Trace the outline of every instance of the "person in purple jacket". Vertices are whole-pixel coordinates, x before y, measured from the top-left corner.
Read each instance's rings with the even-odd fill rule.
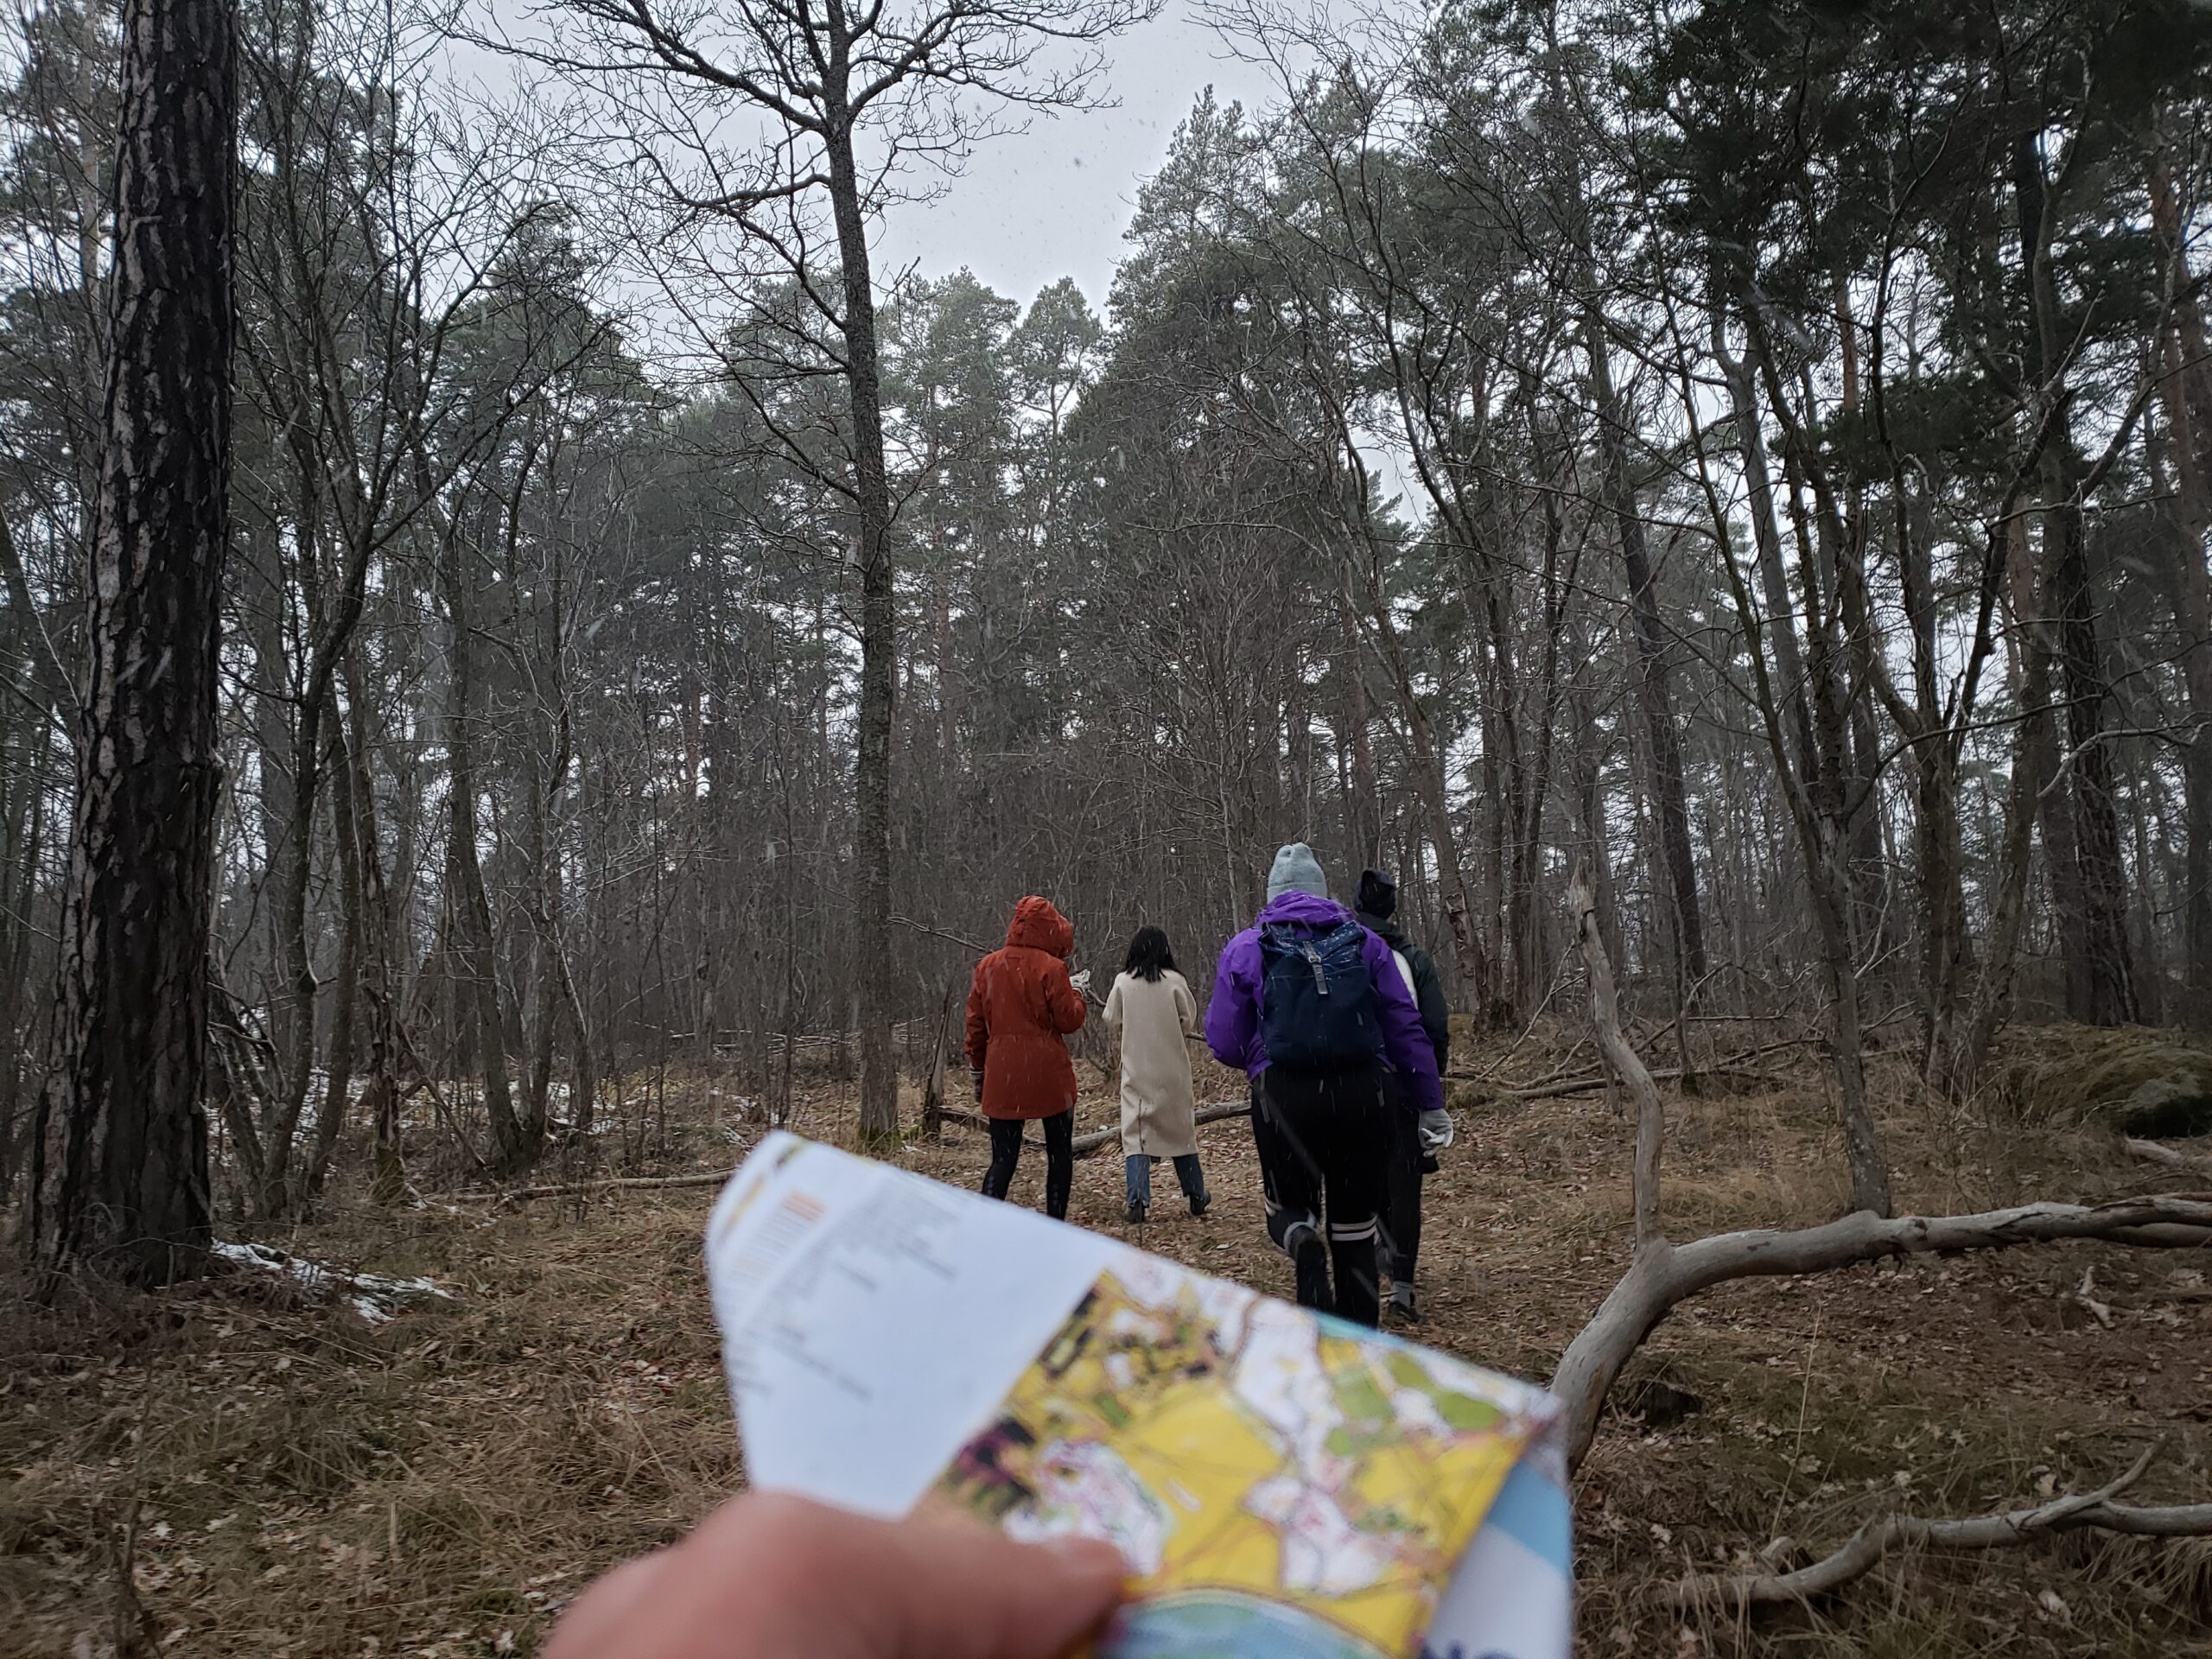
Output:
[[[1255,1138],[1261,1161],[1270,1234],[1294,1260],[1299,1303],[1372,1326],[1380,1315],[1375,1240],[1394,1138],[1384,1091],[1385,1067],[1398,1073],[1400,1110],[1417,1111],[1442,1104],[1435,1056],[1387,944],[1328,896],[1325,877],[1309,846],[1296,842],[1280,849],[1268,876],[1267,902],[1253,925],[1229,940],[1217,963],[1205,1027],[1209,1047],[1223,1064],[1242,1067],[1251,1080]]]

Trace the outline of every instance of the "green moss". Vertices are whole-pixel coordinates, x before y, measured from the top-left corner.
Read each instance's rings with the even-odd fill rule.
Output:
[[[2024,1117],[2071,1117],[2105,1124],[2122,1134],[2158,1138],[2177,1138],[2212,1134],[2212,1050],[2188,1033],[2132,1027],[2108,1029],[2063,1026],[2015,1029],[2001,1040],[1994,1073],[1999,1092]]]

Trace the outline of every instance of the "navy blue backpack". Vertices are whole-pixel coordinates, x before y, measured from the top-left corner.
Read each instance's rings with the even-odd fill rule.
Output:
[[[1373,987],[1364,957],[1365,929],[1350,918],[1326,934],[1313,935],[1283,924],[1270,925],[1261,931],[1262,1036],[1269,1064],[1316,1071],[1342,1070],[1372,1059],[1383,1048]]]

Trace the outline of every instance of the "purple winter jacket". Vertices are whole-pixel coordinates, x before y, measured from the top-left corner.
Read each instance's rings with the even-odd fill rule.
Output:
[[[1223,1065],[1242,1067],[1250,1077],[1257,1077],[1268,1067],[1262,1016],[1263,975],[1261,929],[1274,923],[1290,923],[1319,934],[1352,918],[1351,912],[1333,901],[1293,890],[1268,903],[1252,927],[1237,933],[1224,945],[1217,969],[1205,1020],[1205,1033],[1211,1051]],[[1384,1058],[1408,1083],[1408,1103],[1420,1109],[1441,1106],[1443,1095],[1433,1052],[1420,1022],[1418,1011],[1398,972],[1389,946],[1371,931],[1364,932],[1363,958],[1378,999]]]

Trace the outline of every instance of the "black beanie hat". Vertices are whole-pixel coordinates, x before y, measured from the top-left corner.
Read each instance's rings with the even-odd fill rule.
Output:
[[[1358,881],[1355,899],[1355,910],[1386,920],[1394,913],[1396,901],[1396,885],[1380,870],[1370,868],[1363,871]]]

